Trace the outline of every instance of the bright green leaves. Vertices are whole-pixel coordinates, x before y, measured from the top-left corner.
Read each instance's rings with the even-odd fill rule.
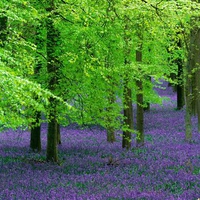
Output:
[[[11,128],[16,128],[21,125],[26,125],[34,120],[32,115],[32,110],[39,111],[48,114],[48,109],[47,109],[49,102],[49,98],[52,97],[69,109],[71,109],[71,106],[64,102],[59,98],[55,96],[51,93],[41,88],[40,84],[37,84],[15,75],[7,71],[3,67],[0,70],[0,75],[1,79],[0,84],[0,99],[1,97],[0,106],[0,117],[1,121],[0,123],[4,124],[4,127]]]
[[[46,46],[46,24],[44,19],[48,18],[52,20],[53,25],[59,33],[60,39],[56,41],[53,56],[57,57],[59,64],[56,74],[58,81],[53,94],[65,100],[65,104],[61,99],[57,99],[58,120],[66,124],[71,120],[80,124],[98,123],[105,127],[110,123],[116,127],[120,127],[121,117],[120,112],[122,108],[123,88],[123,78],[125,73],[129,80],[128,86],[133,89],[133,99],[135,103],[136,88],[135,81],[141,79],[143,80],[145,102],[160,103],[161,101],[153,92],[153,85],[146,80],[146,76],[152,76],[157,80],[176,71],[177,66],[172,64],[175,59],[185,57],[185,49],[177,48],[176,41],[184,41],[190,29],[188,24],[191,15],[196,16],[199,12],[199,3],[188,1],[165,1],[151,0],[145,1],[131,0],[113,1],[73,0],[56,1],[54,12],[46,12],[47,1],[34,1],[16,0],[8,1],[2,0],[0,4],[0,8],[5,12],[8,19],[8,28],[9,34],[4,48],[0,48],[0,61],[2,78],[0,83],[1,87],[0,97],[5,100],[1,102],[0,110],[1,120],[10,125],[14,118],[18,119],[14,125],[26,122],[26,116],[31,113],[31,108],[48,113],[48,98],[53,95],[42,88],[48,88],[48,81],[53,75],[47,73]],[[135,53],[138,48],[142,43],[142,63],[137,63]],[[118,97],[117,104],[109,101],[110,93]],[[36,64],[41,66],[37,75],[33,75]],[[129,60],[129,64],[124,65],[125,56]],[[27,80],[27,79],[39,82],[42,86]],[[36,34],[39,38],[36,43]],[[66,112],[68,117],[66,120]]]

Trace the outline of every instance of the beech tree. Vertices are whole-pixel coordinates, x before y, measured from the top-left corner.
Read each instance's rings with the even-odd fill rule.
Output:
[[[188,60],[188,66],[184,67],[186,106],[186,133],[187,139],[191,138],[191,106],[192,102],[191,91],[199,91],[199,81],[195,79],[196,90],[192,85],[191,77],[195,72],[197,77],[199,72],[198,68],[199,62],[198,58],[199,48],[194,48],[194,42],[199,40],[198,22],[194,25],[189,25],[191,15],[190,10],[198,19],[199,3],[188,1],[159,1],[155,0],[147,1],[126,0],[120,1],[104,0],[100,2],[95,2],[91,0],[75,1],[54,0],[37,2],[31,1],[26,2],[18,0],[7,1],[5,0],[0,3],[2,9],[0,21],[1,25],[1,50],[0,72],[3,77],[0,83],[1,87],[1,98],[6,100],[0,103],[1,113],[1,124],[14,128],[32,123],[30,148],[40,151],[41,147],[40,140],[40,114],[44,114],[48,121],[47,156],[48,161],[58,162],[58,153],[57,146],[60,142],[59,125],[67,125],[74,122],[80,125],[88,125],[97,124],[103,126],[107,131],[107,142],[115,142],[115,130],[122,129],[122,148],[131,149],[131,135],[136,132],[141,136],[136,139],[137,145],[144,144],[144,135],[143,128],[144,120],[143,113],[145,106],[151,103],[162,103],[162,99],[158,97],[153,89],[158,83],[160,78],[173,82],[169,77],[170,73],[178,74],[178,85],[182,87],[181,79],[183,60],[189,57],[194,61]],[[133,103],[137,104],[137,131],[133,128]],[[178,97],[177,108],[183,108],[182,96],[183,92],[178,89]],[[188,47],[189,31],[193,29],[189,49]],[[172,54],[166,51],[170,46]],[[28,32],[28,28],[31,32],[30,35],[24,34]],[[42,24],[41,19],[45,21],[44,28]],[[5,30],[9,26],[9,35]],[[193,9],[187,8],[189,3]],[[196,99],[200,98],[197,92]],[[155,82],[150,82],[152,77]],[[168,45],[174,40],[174,44]],[[6,9],[10,10],[6,14]],[[4,5],[8,6],[5,10]],[[184,40],[183,44],[179,42]]]

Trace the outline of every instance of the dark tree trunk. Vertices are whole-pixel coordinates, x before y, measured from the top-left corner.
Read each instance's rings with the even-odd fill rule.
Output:
[[[181,110],[183,107],[185,103],[184,100],[184,92],[183,77],[183,63],[181,59],[179,59],[177,60],[178,68],[178,75],[177,80],[178,78],[177,91],[177,110]]]
[[[143,87],[142,78],[139,78],[141,79],[136,81],[137,91],[137,129],[138,133],[136,141],[137,146],[141,146],[144,145],[144,118],[143,101]],[[139,63],[143,62],[142,61],[142,45],[140,45],[139,48],[140,49],[136,51],[136,61]],[[140,71],[140,66],[139,69]]]
[[[35,116],[35,120],[36,121],[32,122],[31,127],[31,135],[30,148],[35,152],[40,152],[41,150],[41,139],[40,134],[41,130],[40,119],[41,115],[40,117],[40,112],[36,112],[34,118]]]
[[[144,106],[143,110],[148,112],[149,110],[150,112],[150,104],[151,103],[147,102],[145,108]],[[150,83],[151,81],[151,76],[147,76],[147,79]]]
[[[41,117],[41,113],[36,111],[33,111],[33,117],[35,118],[35,122],[32,123],[33,126],[31,126],[31,134],[30,147],[33,151],[37,151],[40,152],[41,150],[41,126],[39,123]],[[40,25],[36,27],[36,36],[35,43],[37,47],[37,50],[40,51],[43,49],[43,45],[46,45],[43,38],[42,39],[41,32],[42,32],[44,28],[42,23],[42,21]],[[39,55],[36,55],[36,61],[37,61],[36,65],[34,69],[34,76],[37,82],[37,79],[40,75],[40,69],[42,68],[42,64],[40,60]],[[37,100],[37,97],[34,98]]]
[[[144,118],[143,101],[143,92],[142,94],[143,90],[142,81],[140,80],[138,81],[136,81],[136,85],[138,89],[137,98],[137,130],[139,133],[139,135],[138,135],[136,140],[137,146],[141,146],[144,145]]]
[[[58,142],[57,133],[57,123],[55,115],[55,111],[53,109],[50,114],[51,118],[52,116],[50,123],[49,121],[48,126],[47,143],[47,158],[46,156],[47,161],[56,162],[58,162],[58,150],[57,146]],[[52,99],[50,100],[52,104],[54,104],[54,100]]]
[[[60,129],[60,125],[61,124],[57,123],[57,143],[60,144],[61,144],[61,136]]]
[[[129,79],[130,73],[129,71],[125,71],[124,78],[124,89],[123,93],[124,101],[124,124],[127,129],[126,128],[123,132],[122,143],[122,147],[128,149],[132,148],[131,147],[131,136],[133,128],[133,113],[132,96],[132,92],[130,87],[129,86]],[[125,23],[124,32],[124,62],[125,66],[129,66],[131,63],[130,54],[131,56],[131,41],[132,39],[130,35],[126,33],[130,31],[130,20],[125,14],[124,19],[124,25]]]
[[[7,17],[6,16],[2,16],[1,18],[0,16],[0,47],[4,47],[6,39],[7,39]]]
[[[54,1],[51,1],[50,5],[47,9],[47,12],[51,15],[47,18],[46,22],[47,30],[47,67],[49,78],[49,90],[54,93],[57,84],[58,82],[58,67],[59,65],[58,56],[56,52],[56,48],[59,41],[60,34],[59,33],[57,29],[55,28],[53,19],[54,15],[54,9],[55,11],[54,5]],[[58,162],[58,148],[57,150],[58,138],[57,131],[58,129],[57,124],[57,120],[56,105],[57,103],[55,99],[51,97],[50,99],[50,103],[49,108],[50,109],[49,116],[48,130],[47,139],[47,155],[46,157],[47,161]]]
[[[177,110],[181,110],[185,104],[184,97],[184,90],[183,75],[183,60],[180,58],[179,58],[175,61],[178,67],[178,71],[177,80],[178,82],[176,88],[177,86]],[[179,48],[182,48],[181,39],[178,39],[177,44],[178,49]],[[177,33],[178,38],[180,33]]]

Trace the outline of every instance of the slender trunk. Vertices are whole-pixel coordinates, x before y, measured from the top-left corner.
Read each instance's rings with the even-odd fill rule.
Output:
[[[184,92],[183,77],[183,63],[181,59],[179,59],[177,60],[178,68],[178,75],[177,79],[178,77],[177,92],[177,110],[181,110],[183,107],[185,103],[184,100]]]
[[[41,125],[40,123],[41,113],[36,111],[33,111],[33,118],[35,118],[35,122],[32,122],[31,131],[30,147],[33,151],[37,151],[40,152],[41,150]],[[43,26],[42,21],[40,25],[36,27],[36,42],[37,50],[40,51],[43,49],[43,45],[45,45],[44,39],[42,38],[41,34],[43,30]],[[42,64],[40,60],[40,56],[38,55],[36,55],[36,59],[37,63],[34,69],[34,75],[36,78],[36,82],[37,80],[37,79],[40,74],[40,69],[42,68]],[[34,98],[37,100],[37,97]]]
[[[108,87],[108,96],[107,101],[108,99],[108,105],[106,109],[107,113],[106,120],[107,141],[107,142],[112,143],[116,141],[115,134],[115,122],[116,118],[113,116],[114,110],[113,105],[115,104],[116,98],[115,94],[114,89],[116,83],[113,80],[114,75],[110,73],[112,70],[114,64],[113,63],[114,58],[113,57],[112,52],[113,54],[111,45],[114,45],[109,43],[107,47],[108,49],[107,56],[106,54],[105,61],[105,67],[106,69],[110,69],[108,74],[107,77],[107,78],[110,82],[109,86]],[[116,2],[108,0],[107,0],[108,6],[106,10],[106,20],[107,18],[109,22],[106,23],[108,28],[114,24],[115,18],[111,17],[113,16],[112,14],[114,10],[114,6]],[[110,31],[108,31],[106,35],[108,38],[112,37]]]
[[[192,74],[191,87],[192,91],[192,95],[191,102],[192,100],[191,106],[192,108],[191,113],[193,116],[197,116],[197,87],[196,82],[198,81],[195,79],[200,77],[196,77],[196,73],[197,72],[191,73]],[[192,70],[195,70],[196,71],[195,66],[195,61],[192,55],[192,65],[191,63]],[[193,55],[194,51],[193,53],[194,49],[192,52]]]
[[[199,23],[200,21],[200,17],[194,17],[190,20],[192,21],[193,28],[191,32],[190,41],[190,63],[192,72],[192,98],[192,115],[196,115],[195,116],[198,114],[198,104],[199,100],[200,100],[198,91],[199,91],[198,81],[199,77],[200,63],[200,28],[199,28],[197,23]]]
[[[190,89],[191,91],[190,82],[189,78],[186,78],[185,89],[185,102],[186,106],[185,121],[185,138],[187,142],[190,142],[192,139],[192,130],[191,115],[192,109],[191,105],[192,101],[191,100],[191,94]]]
[[[55,111],[53,110],[50,112],[51,120],[48,124],[48,128],[47,141],[47,158],[46,156],[47,161],[56,162],[58,162],[58,154],[57,143],[58,145],[57,138],[57,123],[55,113]],[[54,104],[54,100],[52,99],[49,101],[53,104]]]
[[[6,16],[2,16],[1,18],[0,16],[0,47],[4,47],[6,39],[7,39],[7,17]]]
[[[130,72],[128,71],[126,71],[124,75],[124,89],[123,93],[124,99],[124,124],[127,129],[126,128],[123,132],[122,143],[122,147],[128,149],[132,148],[131,147],[131,136],[133,128],[133,112],[132,97],[132,93],[131,89],[128,84],[129,84],[129,76]],[[131,50],[131,41],[132,39],[130,35],[126,33],[130,32],[129,28],[130,24],[129,26],[130,21],[129,19],[125,14],[124,19],[125,26],[124,31],[124,55],[125,57],[124,62],[125,66],[130,66],[131,62],[130,58]]]
[[[31,134],[30,147],[33,151],[38,152],[42,151],[41,150],[41,139],[40,134],[41,130],[40,119],[41,115],[40,117],[40,112],[36,112],[34,116],[35,120],[36,121],[32,122],[31,127]]]
[[[193,59],[192,58],[192,51],[191,53],[192,47],[191,49],[192,44],[191,39],[190,44],[190,48],[188,54],[188,62],[186,66],[185,67],[185,82],[184,86],[185,92],[185,103],[186,107],[185,118],[185,139],[188,143],[189,142],[192,140],[192,124],[191,120],[192,110],[192,79],[191,81],[192,71],[191,73]]]
[[[60,129],[60,125],[61,124],[57,123],[57,143],[60,144],[61,144],[61,138]]]
[[[112,106],[115,102],[115,96],[114,92],[111,91],[110,90],[108,99],[109,103],[109,107],[107,109],[108,114],[107,119],[107,128],[106,126],[107,134],[107,141],[111,143],[115,142],[116,141],[115,134],[114,122],[112,121],[114,120],[112,116],[112,115],[109,114],[113,112],[113,108]]]
[[[180,58],[179,57],[176,61],[178,66],[178,73],[177,80],[178,78],[177,91],[177,110],[181,110],[185,104],[184,99],[184,92],[183,77],[183,60]],[[177,45],[180,49],[182,47],[180,39],[179,40]]]
[[[137,146],[141,146],[144,145],[144,118],[143,101],[143,86],[142,79],[140,78],[141,79],[136,81],[137,91],[137,129],[138,133],[136,141]],[[140,45],[139,48],[140,49],[136,51],[136,62],[138,62],[140,64],[142,61],[142,45]],[[140,71],[140,67],[139,65],[139,69]]]
[[[128,87],[128,83],[126,80],[124,87],[124,118],[124,123],[128,129],[134,130],[133,129],[133,114],[132,97],[132,92],[130,88]],[[123,131],[122,146],[123,148],[130,149],[131,147],[131,131],[129,130],[125,130]]]
[[[198,102],[198,131],[200,134],[200,99]],[[199,82],[199,84],[200,84],[200,83]],[[199,91],[200,93],[200,90]]]
[[[184,86],[185,92],[185,103],[186,107],[185,118],[185,139],[188,143],[189,142],[192,140],[192,124],[191,120],[192,110],[192,98],[191,81],[191,70],[190,63],[191,65],[190,52],[189,55],[189,59],[186,67],[185,68],[185,82]]]
[[[147,102],[145,108],[144,106],[143,110],[148,112],[149,110],[150,112],[150,104],[151,103]],[[151,76],[147,76],[147,79],[150,83],[151,81]]]
[[[198,124],[198,132],[200,132],[200,29],[198,26],[196,33],[196,46],[194,58],[195,60],[195,65],[197,69],[196,74],[196,79],[197,95],[197,108]],[[199,19],[198,21],[200,21]]]
[[[54,7],[54,1],[51,1],[51,4],[47,10],[51,15],[52,16],[49,16],[46,22],[47,30],[47,67],[49,78],[49,90],[53,92],[55,91],[56,86],[58,82],[58,78],[57,76],[59,63],[58,60],[58,56],[56,53],[56,48],[58,43],[59,37],[59,33],[56,29],[54,25],[53,17],[55,8]],[[58,141],[57,131],[58,129],[57,124],[56,101],[55,99],[51,97],[50,99],[50,103],[49,108],[50,109],[49,114],[48,132],[47,137],[47,155],[46,157],[47,161],[59,162],[58,161],[58,151],[57,147]]]
[[[142,81],[140,80],[138,81],[136,81],[136,85],[138,89],[137,98],[137,130],[139,134],[137,137],[136,141],[137,145],[137,146],[141,146],[144,145],[144,118],[143,101],[143,90]]]
[[[107,75],[107,79],[110,81],[110,85],[108,87],[108,107],[105,109],[107,110],[106,123],[107,140],[108,142],[112,143],[116,141],[115,134],[114,120],[112,115],[113,111],[113,104],[114,104],[116,99],[115,94],[113,90],[114,84],[112,78],[113,78],[112,75]],[[107,69],[112,67],[110,61],[110,54],[109,52],[105,61],[105,66]]]

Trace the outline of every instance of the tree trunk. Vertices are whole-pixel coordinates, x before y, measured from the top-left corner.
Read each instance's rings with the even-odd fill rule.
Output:
[[[32,123],[31,130],[30,148],[34,151],[36,151],[40,152],[41,150],[41,126],[39,123],[41,117],[41,113],[36,111],[33,111],[33,117],[35,118],[35,122]],[[43,38],[42,39],[41,33],[43,30],[44,23],[43,25],[41,21],[41,26],[40,24],[37,28],[36,26],[36,38],[35,43],[37,47],[37,50],[40,51],[43,49],[43,45],[46,45]],[[36,56],[36,60],[37,62],[35,67],[34,68],[34,74],[36,81],[40,74],[40,69],[42,68],[42,64],[40,60],[38,53]],[[37,97],[34,98],[37,100]]]
[[[185,103],[184,100],[184,92],[183,77],[183,63],[181,59],[179,59],[177,60],[178,68],[178,75],[177,80],[178,78],[177,91],[177,110],[181,110],[183,107]]]
[[[185,118],[185,138],[187,142],[190,142],[192,139],[192,125],[191,121],[192,109],[192,98],[191,81],[191,52],[189,52],[189,56],[187,66],[185,68],[185,82],[184,86],[185,90],[185,103],[186,107]]]
[[[191,64],[192,70],[195,70],[195,72],[191,73],[192,75],[191,85],[192,95],[191,102],[192,100],[191,106],[192,108],[191,113],[193,116],[197,116],[197,101],[198,103],[197,94],[197,84],[196,86],[197,80],[195,79],[200,77],[196,77],[196,70],[198,70],[194,68],[196,68],[195,65],[195,60],[192,54],[191,58],[192,56],[191,60]],[[194,52],[194,51],[193,49],[191,54],[195,53]]]
[[[192,73],[192,115],[198,115],[198,104],[199,100],[200,100],[198,91],[199,89],[198,83],[200,66],[200,29],[198,25],[198,24],[200,21],[200,17],[194,17],[190,19],[193,26],[193,29],[191,30],[190,41],[190,61]],[[197,2],[200,3],[200,0]]]
[[[143,93],[142,93],[143,91],[142,80],[138,80],[140,81],[136,81],[136,85],[138,90],[137,93],[137,130],[139,134],[137,137],[136,141],[137,145],[137,146],[141,146],[144,145],[144,118],[143,101]]]
[[[115,142],[116,141],[115,134],[115,129],[113,124],[114,124],[113,120],[115,119],[112,118],[112,114],[110,117],[110,113],[114,112],[113,111],[113,107],[112,106],[115,102],[115,95],[113,91],[109,91],[109,95],[108,99],[109,103],[109,107],[107,109],[108,114],[107,119],[107,128],[106,126],[107,134],[107,141],[111,143]]]
[[[188,77],[188,74],[186,74],[187,78],[186,77],[185,90],[185,102],[186,106],[185,121],[185,138],[187,142],[190,142],[192,139],[192,130],[191,115],[192,109],[191,102],[192,104],[191,97],[191,91],[190,93],[191,88],[190,81]]]
[[[57,133],[57,124],[55,112],[53,109],[50,113],[51,119],[52,120],[48,123],[48,127],[47,142],[47,155],[46,160],[49,161],[54,162],[58,162],[58,151],[57,146],[58,142]],[[52,99],[50,100],[52,104],[54,104],[54,100]]]
[[[40,152],[41,150],[41,139],[40,135],[41,129],[40,120],[39,122],[41,115],[40,117],[40,112],[36,112],[34,116],[35,120],[36,121],[32,122],[31,127],[31,133],[30,148],[35,152]]]
[[[141,146],[144,145],[144,118],[143,101],[143,86],[142,79],[140,76],[140,80],[138,80],[136,81],[137,91],[137,129],[138,133],[136,141],[137,146]],[[136,51],[136,62],[138,62],[140,64],[142,61],[142,45],[140,45],[139,48],[140,49]],[[139,65],[139,69],[140,71],[140,67]]]
[[[110,85],[108,87],[108,107],[106,109],[107,111],[106,122],[107,120],[106,125],[107,137],[107,141],[110,143],[112,143],[116,141],[115,134],[114,120],[112,115],[113,111],[113,104],[114,104],[116,99],[115,94],[113,90],[114,83],[113,82],[113,77],[111,75],[107,75],[107,79],[110,81]],[[112,67],[110,61],[109,55],[108,55],[106,60],[106,64],[105,66],[106,68],[110,68]]]
[[[0,47],[4,47],[6,39],[7,39],[7,17],[6,16],[2,16],[1,18],[0,16]]]
[[[195,43],[195,47],[196,47],[194,51],[194,54],[195,66],[197,69],[195,74],[196,76],[196,100],[197,108],[198,124],[198,132],[200,132],[200,28],[198,27],[196,27]],[[200,20],[199,20],[200,18],[198,18],[198,23]]]
[[[180,58],[176,59],[175,61],[178,67],[177,81],[178,81],[176,88],[177,88],[177,110],[181,110],[183,107],[185,103],[184,100],[184,91],[183,74],[183,60]],[[178,39],[177,43],[177,48],[182,48],[181,39]],[[180,33],[177,33],[178,38]]]
[[[57,143],[60,144],[61,144],[61,138],[60,129],[60,125],[61,124],[57,123]]]
[[[128,83],[126,80],[124,87],[124,118],[124,123],[126,126],[128,128],[132,130],[133,130],[133,114],[132,97],[132,92],[130,88],[128,87]],[[131,147],[131,131],[129,130],[125,130],[123,131],[122,146],[123,148],[130,149]]]
[[[55,10],[54,5],[54,1],[51,1],[50,6],[46,9],[51,15],[47,18],[46,22],[47,30],[47,67],[49,78],[49,90],[53,93],[58,82],[58,78],[57,76],[59,63],[58,60],[58,56],[56,53],[56,49],[59,39],[59,33],[54,26],[54,20],[53,22],[54,13],[53,11]],[[56,100],[51,97],[50,99],[50,103],[49,108],[50,109],[49,116],[48,130],[47,139],[47,155],[46,157],[47,161],[59,162],[58,161],[58,151],[57,147],[58,141],[57,131],[58,129],[57,125],[56,110]]]
[[[200,90],[200,82],[199,78],[200,74],[200,29],[198,25],[199,21],[200,21],[200,17],[193,17],[191,20],[193,27],[192,31],[191,29],[190,41],[189,64],[193,73],[191,73],[192,77],[192,99],[191,101],[192,107],[191,111],[192,115],[197,115],[198,119],[198,131],[200,132]],[[200,3],[200,0],[197,2]]]
[[[130,71],[126,70],[124,76],[124,89],[123,93],[124,99],[124,124],[126,128],[129,128],[123,131],[122,143],[122,147],[128,149],[132,148],[131,147],[131,136],[133,128],[133,112],[132,97],[132,93],[131,89],[128,84],[129,84],[129,77]],[[131,41],[132,39],[130,34],[128,34],[130,31],[130,24],[129,26],[130,21],[128,17],[125,14],[124,19],[125,26],[124,31],[124,58],[125,56],[124,62],[125,66],[130,66],[131,62],[130,58],[131,50]]]
[[[149,110],[150,112],[150,104],[151,103],[147,102],[145,108],[144,106],[143,110],[148,112]],[[151,76],[147,76],[147,79],[150,83],[151,81]]]

